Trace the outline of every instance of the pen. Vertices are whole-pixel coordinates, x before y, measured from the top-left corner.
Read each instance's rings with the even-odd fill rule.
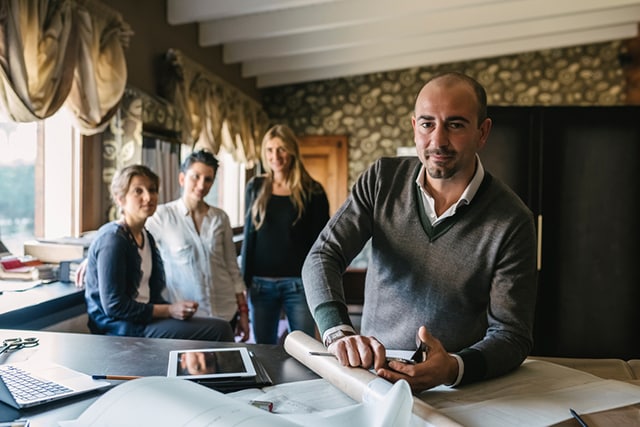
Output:
[[[334,354],[333,354],[329,352],[321,352],[311,351],[310,350],[309,355],[319,356],[323,356],[334,357]]]
[[[97,380],[132,380],[134,379],[141,378],[141,376],[136,376],[116,375],[92,375],[92,379]]]
[[[571,408],[569,410],[572,416],[577,420],[581,427],[588,427],[587,423],[586,423],[576,411]]]

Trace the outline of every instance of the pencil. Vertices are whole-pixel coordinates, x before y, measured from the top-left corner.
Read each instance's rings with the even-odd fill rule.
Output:
[[[92,379],[97,380],[131,380],[139,378],[141,378],[141,376],[136,376],[116,375],[92,375]]]

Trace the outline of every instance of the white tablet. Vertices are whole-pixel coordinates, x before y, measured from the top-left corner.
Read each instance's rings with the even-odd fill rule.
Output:
[[[170,352],[167,376],[188,379],[208,379],[256,376],[256,372],[250,357],[248,350],[244,347],[237,347],[235,348],[197,349],[185,350],[175,350]]]

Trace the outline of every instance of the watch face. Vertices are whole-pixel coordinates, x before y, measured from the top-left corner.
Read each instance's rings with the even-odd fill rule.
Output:
[[[334,341],[345,336],[345,335],[342,331],[338,331],[329,335],[329,339],[330,341]]]

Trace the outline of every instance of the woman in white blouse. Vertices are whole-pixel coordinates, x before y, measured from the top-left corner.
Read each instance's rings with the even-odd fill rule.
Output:
[[[147,227],[156,239],[165,267],[168,296],[169,301],[192,300],[199,304],[196,316],[219,317],[229,321],[242,342],[249,338],[248,306],[245,295],[245,286],[239,270],[231,225],[227,214],[221,209],[207,204],[204,199],[212,187],[218,167],[218,161],[211,153],[204,151],[196,151],[189,155],[183,162],[179,176],[179,182],[182,189],[182,195],[180,199],[158,206],[154,215],[147,220]]]

